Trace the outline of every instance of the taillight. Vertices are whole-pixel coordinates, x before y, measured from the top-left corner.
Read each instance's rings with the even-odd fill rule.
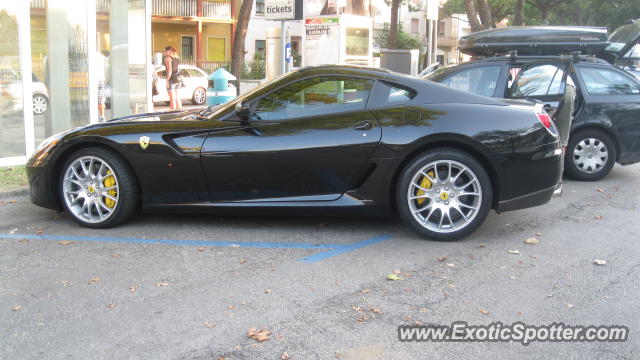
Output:
[[[551,120],[550,116],[546,113],[538,113],[536,114],[540,122],[542,123],[545,128],[550,129],[551,127]]]

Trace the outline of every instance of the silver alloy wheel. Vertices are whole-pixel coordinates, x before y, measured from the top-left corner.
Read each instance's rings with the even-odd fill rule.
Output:
[[[479,181],[475,173],[462,163],[451,160],[439,160],[427,164],[415,173],[409,185],[407,196],[410,211],[419,224],[431,231],[439,233],[449,233],[463,229],[473,221],[479,212],[482,201],[482,189]]]
[[[40,95],[34,95],[32,100],[33,104],[33,112],[38,115],[43,114],[47,109],[48,105],[47,100],[44,96]]]
[[[74,216],[85,222],[92,223],[99,223],[108,219],[114,212],[118,204],[119,194],[118,180],[109,164],[97,157],[93,156],[84,156],[77,159],[70,164],[65,171],[63,181],[63,195],[67,206]]]
[[[602,141],[596,138],[585,138],[577,144],[573,151],[573,160],[576,168],[582,172],[590,174],[598,172],[605,167],[609,156],[607,147]]]
[[[197,104],[201,104],[205,103],[206,99],[206,92],[204,89],[200,88],[198,88],[194,93],[194,99]]]

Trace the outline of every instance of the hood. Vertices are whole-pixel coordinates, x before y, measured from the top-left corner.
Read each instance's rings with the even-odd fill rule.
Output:
[[[197,114],[203,109],[191,109],[187,110],[179,111],[162,112],[158,112],[139,114],[125,116],[112,119],[106,122],[121,122],[144,121],[193,121],[194,119],[193,115]]]
[[[628,54],[638,42],[640,39],[640,18],[629,22],[615,30],[609,37],[609,45],[604,51],[606,58],[604,59],[612,63],[616,60]]]

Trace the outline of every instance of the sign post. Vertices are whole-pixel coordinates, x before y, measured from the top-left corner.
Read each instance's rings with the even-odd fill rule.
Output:
[[[280,34],[281,40],[281,49],[280,53],[281,59],[281,73],[285,74],[287,67],[287,60],[286,25],[286,20],[301,20],[303,17],[303,0],[265,0],[265,11],[264,16],[266,20],[281,20],[281,30]]]

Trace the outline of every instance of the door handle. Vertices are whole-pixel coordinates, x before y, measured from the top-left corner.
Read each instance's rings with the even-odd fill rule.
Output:
[[[364,131],[371,129],[372,127],[371,123],[368,121],[363,121],[353,125],[353,129],[355,130]]]

